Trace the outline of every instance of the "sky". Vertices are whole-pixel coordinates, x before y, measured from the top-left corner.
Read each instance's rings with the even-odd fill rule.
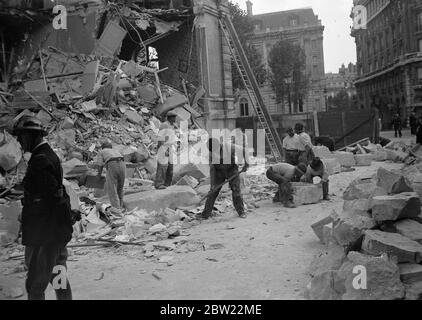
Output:
[[[346,66],[350,62],[356,63],[356,49],[354,39],[350,35],[350,27],[352,23],[350,16],[353,4],[353,0],[252,0],[253,4],[253,14],[259,14],[308,7],[312,7],[315,13],[322,22],[325,27],[324,34],[324,49],[325,73],[332,72],[337,73],[343,62]],[[242,9],[246,10],[246,0],[231,0],[238,3]]]

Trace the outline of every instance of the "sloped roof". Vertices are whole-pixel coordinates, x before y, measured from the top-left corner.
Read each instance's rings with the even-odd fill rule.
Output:
[[[290,27],[290,20],[293,18],[297,18],[298,22],[298,26],[302,26],[306,24],[310,26],[318,24],[318,20],[312,8],[300,8],[302,9],[297,9],[285,11],[275,12],[263,14],[255,15],[254,14],[253,19],[256,23],[260,23],[261,28],[264,29],[270,28],[271,29],[278,29],[281,27]]]

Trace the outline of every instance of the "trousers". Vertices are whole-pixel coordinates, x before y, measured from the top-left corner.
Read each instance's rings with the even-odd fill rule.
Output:
[[[124,206],[123,198],[124,192],[123,194],[123,189],[125,181],[126,169],[125,163],[122,161],[111,161],[107,163],[106,185],[107,191],[111,205],[115,208],[120,208]]]
[[[221,184],[228,179],[232,177],[238,173],[238,165],[228,165],[225,164],[221,165],[210,165],[211,190],[215,191],[208,197],[205,206],[202,216],[205,218],[209,218],[211,216],[214,205],[217,198],[222,188],[222,186],[215,190],[216,187]],[[240,216],[244,214],[244,206],[243,199],[241,194],[240,185],[240,177],[238,176],[229,182],[229,185],[232,192],[232,198],[233,204],[237,212]]]
[[[66,284],[62,283],[58,280],[59,285],[66,287],[64,288],[54,288],[55,290],[57,300],[72,300],[72,293],[69,281],[68,280],[66,274],[61,274],[61,271],[55,270],[53,269],[57,266],[62,266],[66,271],[67,269],[66,263],[68,254],[65,245],[52,244],[38,247],[25,246],[25,263],[28,269],[26,283],[25,285],[29,300],[45,300],[45,291],[49,283],[55,284],[54,278],[59,277],[65,279]]]
[[[290,201],[293,201],[293,191],[290,180],[280,174],[273,171],[272,168],[269,168],[266,173],[267,178],[272,181],[279,185],[279,186],[278,190],[274,199],[274,201],[278,202],[282,202],[284,204]]]
[[[167,186],[165,187],[171,186],[173,177],[173,164],[170,163],[166,164],[161,164],[158,160],[155,182],[155,188],[158,188],[162,186]]]
[[[293,150],[286,150],[285,153],[285,159],[286,163],[288,163],[295,166],[299,164],[299,151]]]

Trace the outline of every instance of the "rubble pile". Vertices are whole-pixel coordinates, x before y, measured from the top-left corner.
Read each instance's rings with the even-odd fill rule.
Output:
[[[413,147],[402,141],[394,141],[383,147],[379,144],[373,144],[368,139],[351,147],[347,147],[342,151],[331,152],[326,146],[315,146],[313,150],[316,156],[321,158],[325,165],[330,175],[353,170],[353,167],[364,166],[370,166],[373,161],[384,162],[382,161],[403,162],[407,164],[412,164],[417,160],[422,159],[422,153],[418,155],[419,146]]]
[[[374,176],[353,181],[343,194],[344,203],[342,212],[333,212],[327,217],[313,224],[312,228],[322,243],[326,245],[326,251],[315,257],[308,271],[312,278],[305,291],[307,299],[357,300],[385,300],[403,299],[414,300],[419,299],[422,294],[422,225],[421,200],[418,185],[414,178],[416,172],[421,175],[421,165],[411,165],[399,170],[387,170],[381,167]],[[356,280],[360,272],[364,272],[365,278]]]

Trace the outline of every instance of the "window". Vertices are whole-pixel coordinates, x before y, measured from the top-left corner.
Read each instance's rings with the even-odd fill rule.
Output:
[[[419,14],[418,12],[417,19],[417,31],[422,31],[422,12],[420,12]]]
[[[420,83],[422,80],[422,68],[418,68],[418,79]]]
[[[419,39],[418,42],[418,51],[421,52],[422,52],[422,39]]]
[[[317,40],[313,40],[312,39],[311,44],[312,49],[315,49],[313,50],[317,49]]]
[[[290,20],[290,26],[295,27],[299,24],[298,23],[297,19],[293,18]]]
[[[248,117],[249,115],[249,113],[248,100],[244,98],[243,97],[240,101],[240,116],[243,117]]]

